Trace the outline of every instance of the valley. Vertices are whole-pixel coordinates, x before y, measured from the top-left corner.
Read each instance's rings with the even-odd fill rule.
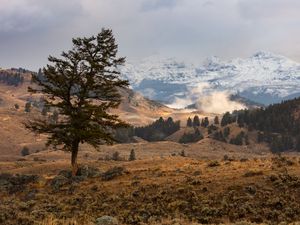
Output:
[[[162,224],[166,225],[211,224],[278,224],[282,222],[300,222],[299,212],[300,157],[299,153],[292,149],[274,152],[266,130],[282,128],[278,126],[268,128],[262,122],[254,126],[247,110],[224,114],[201,111],[192,105],[185,109],[175,109],[153,100],[148,99],[130,89],[119,89],[123,100],[118,108],[111,111],[133,126],[134,135],[125,129],[118,132],[124,142],[111,145],[100,145],[96,150],[86,144],[80,145],[78,157],[80,170],[77,176],[72,177],[70,167],[70,153],[46,146],[47,135],[36,135],[25,129],[24,122],[37,117],[47,116],[48,120],[54,120],[55,111],[45,111],[40,95],[28,94],[27,89],[31,84],[31,72],[20,73],[24,79],[21,84],[16,85],[0,84],[0,137],[0,195],[1,199],[0,210],[0,224],[11,225],[17,224],[58,225],[76,224],[85,225],[103,224],[99,220],[119,221],[114,224]],[[268,109],[277,112],[281,107],[290,109],[296,121],[298,116],[297,100]],[[234,102],[246,105],[260,115],[259,105],[236,95]],[[262,141],[257,141],[261,131],[265,133]],[[145,139],[135,135],[147,135]],[[263,117],[268,120],[269,113]],[[24,154],[25,146],[29,151]],[[151,137],[155,141],[146,141]],[[171,128],[175,130],[167,134]]]

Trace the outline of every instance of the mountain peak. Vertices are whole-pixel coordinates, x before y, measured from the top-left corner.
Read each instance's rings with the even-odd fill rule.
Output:
[[[251,58],[265,59],[272,58],[281,58],[284,56],[277,55],[271,52],[265,51],[260,51],[256,52],[255,54],[253,54]]]

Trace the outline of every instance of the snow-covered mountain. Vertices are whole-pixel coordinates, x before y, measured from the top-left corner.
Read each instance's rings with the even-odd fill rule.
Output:
[[[216,57],[208,58],[204,63],[197,65],[183,62],[173,59],[148,58],[137,62],[128,63],[122,68],[122,72],[125,78],[129,80],[133,89],[152,99],[168,103],[172,102],[177,98],[184,98],[188,95],[190,95],[192,90],[198,87],[202,89],[200,93],[219,91],[228,91],[234,94],[238,93],[241,96],[260,103],[268,104],[295,97],[300,95],[300,64],[283,56],[261,51],[248,58],[243,59],[239,58],[228,61],[223,61]],[[196,97],[201,98],[201,96]]]

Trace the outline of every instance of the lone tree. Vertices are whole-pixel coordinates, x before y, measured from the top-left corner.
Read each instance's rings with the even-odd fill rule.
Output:
[[[126,88],[129,84],[127,80],[123,80],[119,78],[120,73],[118,67],[124,64],[126,58],[117,58],[118,47],[110,29],[103,29],[98,35],[87,38],[73,38],[73,46],[71,50],[62,53],[60,58],[49,56],[50,63],[43,70],[43,76],[38,75],[33,75],[32,80],[34,86],[29,88],[29,92],[34,93],[41,93],[45,95],[44,102],[45,106],[55,109],[59,115],[58,120],[54,123],[44,118],[36,118],[25,123],[26,127],[36,133],[44,133],[49,134],[47,145],[61,146],[63,150],[70,151],[71,155],[72,175],[76,175],[78,170],[77,157],[80,143],[87,143],[96,148],[101,144],[113,144],[114,140],[112,136],[112,131],[117,128],[122,127],[127,127],[126,123],[119,119],[118,115],[109,114],[108,110],[112,108],[117,108],[121,102],[121,97],[118,91],[119,88]]]

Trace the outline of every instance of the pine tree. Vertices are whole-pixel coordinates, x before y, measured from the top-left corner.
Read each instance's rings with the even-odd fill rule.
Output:
[[[26,156],[30,154],[29,149],[27,146],[24,146],[21,151],[21,155],[24,156]]]
[[[200,120],[199,116],[195,115],[197,116],[194,116],[193,121],[193,126],[195,127],[199,127],[200,125]]]
[[[190,117],[189,117],[187,121],[187,127],[192,127],[193,125],[193,123]]]
[[[49,111],[49,107],[45,106],[42,108],[41,114],[44,116],[47,116],[47,114]]]
[[[130,153],[129,160],[129,161],[133,161],[136,160],[135,152],[133,148]]]
[[[206,128],[209,124],[209,122],[208,117],[205,117],[204,120],[204,127]]]
[[[71,152],[72,175],[76,175],[78,170],[77,157],[80,143],[88,143],[95,148],[104,143],[111,144],[115,141],[112,136],[112,131],[117,128],[127,126],[125,122],[121,121],[117,115],[109,114],[108,110],[112,108],[117,108],[121,102],[121,97],[117,89],[128,87],[128,81],[119,79],[120,72],[117,67],[124,64],[126,58],[117,58],[117,51],[118,47],[116,43],[111,30],[107,29],[103,29],[98,35],[87,38],[73,38],[73,47],[70,51],[62,53],[61,58],[50,56],[49,58],[50,64],[43,69],[43,76],[33,75],[32,82],[40,87],[37,88],[29,88],[30,93],[42,93],[45,97],[45,104],[52,108],[57,110],[60,116],[57,123],[51,123],[45,118],[34,119],[26,123],[27,128],[37,133],[47,133],[49,136],[47,145],[62,146],[63,149]]]
[[[230,132],[230,128],[229,127],[225,127],[224,130],[224,137],[227,138],[229,136]]]
[[[31,110],[31,103],[30,102],[26,102],[25,107],[25,112],[29,113]]]
[[[221,126],[225,126],[233,122],[234,122],[233,119],[232,117],[231,119],[231,114],[228,112],[226,112],[223,116],[221,122]]]
[[[214,124],[218,125],[219,123],[219,117],[217,115],[214,119]]]
[[[120,161],[121,160],[120,155],[118,151],[117,151],[115,152],[114,152],[112,156],[112,160],[116,161]]]

